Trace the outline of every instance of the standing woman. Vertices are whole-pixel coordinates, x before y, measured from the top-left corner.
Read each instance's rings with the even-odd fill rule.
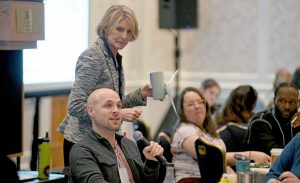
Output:
[[[110,88],[118,93],[123,104],[122,115],[122,120],[133,122],[141,115],[141,111],[130,107],[141,105],[146,105],[146,98],[152,96],[151,85],[147,84],[125,96],[124,94],[125,82],[121,55],[117,52],[124,48],[129,42],[137,39],[139,33],[137,20],[133,11],[125,5],[113,5],[107,10],[97,28],[98,39],[94,43],[79,56],[76,66],[75,75],[75,81],[70,94],[68,104],[68,114],[58,127],[58,132],[64,135],[64,156],[65,166],[69,166],[69,153],[72,146],[80,140],[83,136],[91,127],[91,121],[88,116],[86,103],[88,97],[95,89],[102,88]]]

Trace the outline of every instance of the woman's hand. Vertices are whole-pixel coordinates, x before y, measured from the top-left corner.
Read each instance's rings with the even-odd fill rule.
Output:
[[[140,116],[142,112],[141,110],[134,108],[126,108],[121,110],[122,115],[122,119],[125,121],[130,122],[135,122]]]
[[[263,163],[267,163],[271,162],[272,159],[270,158],[272,157],[262,152],[256,151],[250,151],[249,155],[249,159],[250,159],[256,162]]]
[[[156,156],[163,155],[164,149],[156,142],[150,141],[150,145],[145,147],[143,150],[143,154],[145,155],[146,159],[155,161],[159,161],[154,157]]]
[[[145,85],[140,88],[141,95],[143,98],[148,97],[152,97],[152,85],[148,83],[148,84]]]

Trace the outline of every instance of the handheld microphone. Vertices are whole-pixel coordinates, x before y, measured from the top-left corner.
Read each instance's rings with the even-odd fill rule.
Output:
[[[134,140],[137,141],[141,142],[144,144],[142,145],[148,146],[150,145],[149,141],[146,139],[140,131],[135,131],[133,135]],[[164,165],[165,165],[169,164],[166,158],[162,155],[156,155],[155,157],[158,161]]]

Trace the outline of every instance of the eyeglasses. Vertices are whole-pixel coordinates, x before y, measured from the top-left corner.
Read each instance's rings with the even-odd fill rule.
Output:
[[[186,107],[192,107],[196,105],[196,104],[199,105],[203,104],[205,107],[206,103],[206,100],[204,99],[199,99],[201,100],[192,101],[185,104]]]

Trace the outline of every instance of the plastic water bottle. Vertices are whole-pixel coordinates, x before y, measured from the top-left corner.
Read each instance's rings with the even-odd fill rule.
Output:
[[[166,175],[164,180],[163,183],[175,183],[174,168],[174,164],[172,163],[169,163],[165,164],[166,168]]]
[[[44,137],[39,137],[38,142],[38,178],[41,179],[47,179],[49,178],[50,168],[50,141],[48,136],[48,132],[46,132],[46,136]]]
[[[240,155],[236,154],[238,155],[233,156],[236,158],[236,171],[237,173],[238,183],[252,183],[252,178],[253,176],[251,171],[250,170],[250,160],[244,156]]]

